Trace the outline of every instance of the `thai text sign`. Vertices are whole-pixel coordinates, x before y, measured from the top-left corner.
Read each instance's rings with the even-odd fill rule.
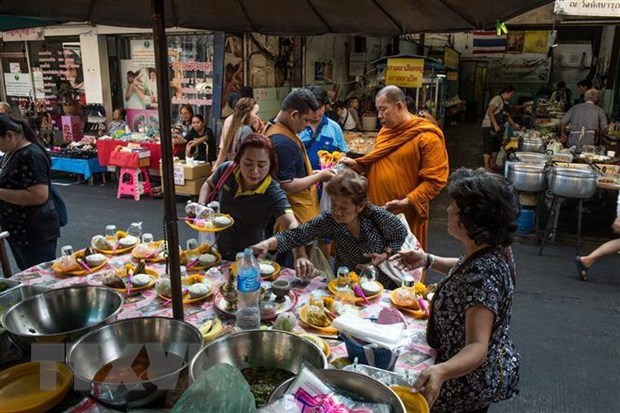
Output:
[[[615,17],[620,17],[620,0],[555,0],[554,13],[557,14],[579,16]]]
[[[392,59],[388,59],[385,81],[385,85],[393,85],[403,87],[421,87],[422,85],[424,66],[424,59],[400,58],[394,58]]]

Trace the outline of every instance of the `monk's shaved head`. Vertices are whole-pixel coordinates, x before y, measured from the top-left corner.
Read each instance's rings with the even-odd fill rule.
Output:
[[[404,93],[400,88],[396,86],[391,85],[383,88],[377,93],[376,97],[385,96],[385,97],[389,103],[394,104],[398,102],[402,102],[406,107],[406,97]]]

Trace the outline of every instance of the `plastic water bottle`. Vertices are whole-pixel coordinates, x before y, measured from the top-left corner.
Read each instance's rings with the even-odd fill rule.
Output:
[[[261,284],[260,271],[258,262],[252,253],[252,249],[246,248],[243,253],[243,259],[237,262],[237,286],[238,298],[236,318],[236,326],[242,330],[259,329],[260,325],[259,292]]]

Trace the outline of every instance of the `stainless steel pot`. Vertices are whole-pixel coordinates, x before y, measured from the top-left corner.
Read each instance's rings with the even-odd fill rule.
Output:
[[[596,193],[597,187],[597,176],[593,171],[573,168],[553,167],[548,174],[548,185],[550,190],[554,195],[569,198],[577,198],[586,199],[591,197]]]
[[[327,383],[332,385],[338,390],[344,391],[358,397],[360,399],[368,402],[383,403],[389,405],[393,413],[405,413],[406,409],[403,403],[393,390],[380,382],[363,374],[347,371],[330,369],[328,370],[320,370]],[[282,384],[273,392],[268,403],[274,402],[285,394],[290,385],[295,378],[293,377]]]
[[[25,300],[11,307],[2,318],[2,324],[14,340],[24,351],[29,352],[32,343],[51,343],[74,342],[88,331],[115,320],[124,303],[123,296],[119,293],[106,287],[82,285],[83,286],[72,286],[48,291]]]
[[[73,347],[68,354],[66,360],[67,364],[74,374],[76,389],[89,391],[91,396],[113,406],[132,407],[142,406],[162,396],[168,391],[176,388],[180,372],[188,366],[189,362],[202,346],[203,342],[202,336],[198,329],[184,321],[161,317],[147,317],[121,320],[101,327],[83,336]],[[143,347],[147,350],[149,367],[146,371],[147,378],[139,379],[132,370],[122,383],[106,381],[95,381],[95,376],[107,363],[113,363],[113,369],[129,368]]]
[[[529,139],[524,139],[519,141],[519,150],[524,152],[528,152],[545,153],[545,144],[543,138],[531,138]]]
[[[524,152],[518,151],[515,155],[520,162],[529,163],[545,164],[547,161],[547,155],[542,153],[534,152]]]
[[[49,289],[43,287],[27,285],[20,285],[4,294],[0,295],[0,320],[5,312],[13,306],[18,303],[36,295],[49,291]],[[4,332],[4,328],[0,325],[0,333]]]
[[[521,163],[522,162],[515,163],[513,162],[508,164],[508,170],[507,177],[509,181],[513,183],[514,188],[519,191],[534,192],[539,192],[545,190],[547,171],[544,165],[539,164]]]
[[[191,362],[190,369],[190,377],[193,382],[210,367],[219,363],[228,363],[242,370],[249,367],[273,367],[283,369],[295,374],[299,373],[305,361],[316,368],[327,368],[327,360],[321,349],[310,341],[295,334],[276,330],[247,330],[221,338],[208,345],[197,354]]]

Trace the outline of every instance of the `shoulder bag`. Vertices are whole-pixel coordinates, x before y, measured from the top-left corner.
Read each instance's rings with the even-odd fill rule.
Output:
[[[230,164],[224,171],[218,180],[215,186],[209,194],[207,198],[207,204],[215,200],[216,200],[220,190],[233,172],[237,165],[235,162],[231,162]]]

